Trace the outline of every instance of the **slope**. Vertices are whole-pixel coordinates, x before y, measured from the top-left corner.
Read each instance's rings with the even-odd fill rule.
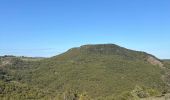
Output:
[[[31,86],[45,90],[53,94],[56,94],[57,98],[61,98],[63,99],[67,97],[70,98],[76,98],[78,94],[80,98],[81,94],[89,97],[87,98],[98,99],[116,99],[116,100],[124,98],[129,98],[146,97],[150,96],[159,95],[165,91],[165,83],[162,78],[165,73],[164,65],[163,65],[162,61],[151,55],[144,52],[140,52],[131,50],[112,44],[102,44],[98,45],[85,45],[77,48],[73,48],[62,54],[51,58],[45,59],[38,61],[22,61],[14,65],[4,67],[10,69],[8,73],[10,76],[14,76],[15,80],[16,80],[22,83],[25,83]]]

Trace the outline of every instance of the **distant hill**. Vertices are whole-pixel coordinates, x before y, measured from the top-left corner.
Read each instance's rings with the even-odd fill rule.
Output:
[[[37,88],[36,92],[40,91],[40,94],[44,94],[40,98],[52,98],[58,100],[131,100],[135,100],[152,96],[160,96],[169,91],[169,82],[167,73],[170,73],[167,69],[169,65],[165,61],[161,60],[150,54],[143,52],[136,51],[127,49],[114,44],[99,44],[97,45],[86,45],[79,47],[73,48],[64,53],[54,57],[37,60],[34,61],[30,60],[24,60],[20,58],[15,57],[4,62],[4,58],[1,56],[0,66],[2,72],[0,76],[5,76],[1,80],[8,83],[12,81],[20,82],[18,83],[22,84],[26,84],[30,89]],[[16,95],[20,95],[21,98],[25,98],[22,93],[16,93]],[[11,78],[7,80],[7,76]],[[2,98],[5,95],[1,94]],[[13,96],[13,94],[10,95]]]

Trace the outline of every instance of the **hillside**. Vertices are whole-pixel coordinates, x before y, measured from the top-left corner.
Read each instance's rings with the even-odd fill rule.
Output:
[[[170,60],[168,59],[164,60],[162,60],[165,64],[168,69],[170,69]]]
[[[100,44],[98,45],[85,45],[77,48],[73,48],[62,54],[49,58],[37,60],[24,60],[20,58],[15,57],[8,59],[1,57],[0,65],[2,78],[0,79],[4,82],[8,82],[15,81],[21,84],[25,84],[31,89],[36,88],[38,93],[38,91],[44,95],[40,98],[50,97],[48,98],[54,98],[57,100],[92,100],[90,99],[97,100],[130,100],[149,97],[150,96],[158,96],[164,93],[168,92],[168,81],[167,75],[168,71],[167,71],[165,66],[170,66],[165,62],[160,60],[152,55],[142,52],[130,50],[113,44]],[[15,95],[24,95],[26,94],[19,93]],[[25,97],[20,96],[24,99]],[[1,93],[2,97],[4,95]],[[36,99],[36,95],[35,98],[31,99]]]

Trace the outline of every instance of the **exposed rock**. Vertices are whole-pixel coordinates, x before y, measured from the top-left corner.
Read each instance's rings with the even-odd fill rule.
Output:
[[[150,56],[148,56],[147,61],[153,65],[157,65],[162,68],[164,68],[163,65],[163,63],[154,57]]]
[[[5,58],[0,58],[0,67],[2,67],[6,65],[11,65],[12,63],[13,58],[11,57],[3,57]]]

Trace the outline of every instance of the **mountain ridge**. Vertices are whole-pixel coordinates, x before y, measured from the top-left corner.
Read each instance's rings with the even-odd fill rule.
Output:
[[[66,54],[70,52],[74,52],[82,54],[83,53],[87,55],[99,54],[100,55],[104,54],[107,55],[121,55],[128,58],[129,59],[142,59],[154,65],[157,65],[161,67],[162,68],[163,68],[163,64],[161,60],[156,57],[152,55],[142,51],[138,51],[129,49],[119,46],[115,44],[89,44],[87,45],[83,45],[79,47],[72,48],[67,51],[64,53],[62,54]],[[140,56],[138,58],[137,55],[139,55],[140,52]]]
[[[102,44],[98,45],[85,45],[78,47],[70,49],[64,53],[52,57],[34,61],[30,60],[23,60],[19,58],[19,64],[18,61],[14,64],[5,66],[0,68],[1,69],[7,73],[8,77],[12,76],[12,78],[9,78],[7,82],[10,81],[16,81],[20,83],[27,84],[30,89],[35,87],[42,90],[47,92],[49,94],[42,94],[46,97],[52,98],[56,98],[56,100],[73,100],[80,100],[80,98],[87,98],[83,100],[106,100],[136,100],[136,98],[145,98],[145,97],[161,95],[162,93],[167,92],[167,86],[165,80],[168,80],[168,75],[166,79],[161,78],[165,75],[165,68],[163,68],[158,64],[166,64],[162,61],[152,55],[144,52],[141,52],[128,49],[112,44]],[[152,58],[148,61],[149,56]],[[2,76],[4,77],[4,73]]]

